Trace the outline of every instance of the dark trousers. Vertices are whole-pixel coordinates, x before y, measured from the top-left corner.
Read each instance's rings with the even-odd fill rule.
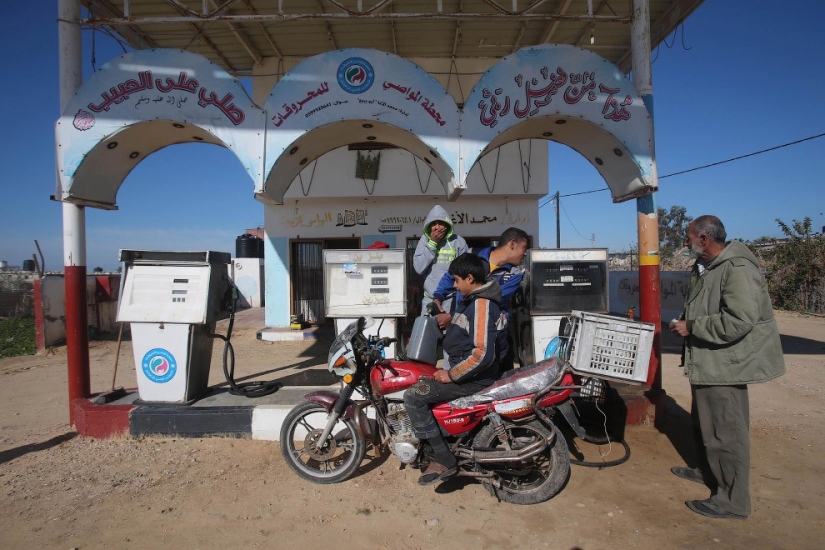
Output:
[[[733,513],[748,516],[751,512],[749,487],[750,459],[749,426],[749,399],[746,385],[726,386],[707,386],[691,385],[693,401],[692,414],[698,421],[701,438],[702,447],[697,448],[700,456],[700,467],[706,475],[710,473],[716,481],[717,487],[711,498],[720,508]]]
[[[429,439],[441,435],[440,429],[431,410],[432,405],[449,401],[475,393],[485,388],[488,384],[481,384],[471,381],[459,384],[453,383],[441,383],[431,379],[422,379],[404,393],[404,403],[416,436],[420,440]]]

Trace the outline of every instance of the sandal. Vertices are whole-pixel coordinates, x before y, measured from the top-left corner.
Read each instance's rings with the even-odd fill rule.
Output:
[[[457,473],[457,466],[449,467],[443,465],[437,462],[431,462],[425,470],[418,480],[418,484],[424,486],[431,485],[433,484],[451,477]]]

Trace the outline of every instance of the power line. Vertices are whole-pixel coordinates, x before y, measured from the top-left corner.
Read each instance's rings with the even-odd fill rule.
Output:
[[[705,165],[673,173],[657,177],[659,180],[720,165],[780,149],[789,146],[798,144],[825,136],[825,132],[820,134],[811,136],[769,148]],[[599,192],[610,190],[608,186],[604,188],[562,195],[559,197],[569,197]],[[541,208],[553,201],[551,199],[538,207]]]
[[[571,226],[572,226],[575,232],[583,239],[587,240],[578,230],[573,223],[572,220],[563,205],[562,206],[560,202],[560,205]]]
[[[807,141],[819,138],[825,136],[825,132],[817,135],[812,136],[766,149],[765,149],[748,154],[735,157],[725,160],[705,165],[662,176],[657,179],[662,179],[695,171],[711,167],[742,159],[753,156],[783,148],[789,146],[798,144]]]

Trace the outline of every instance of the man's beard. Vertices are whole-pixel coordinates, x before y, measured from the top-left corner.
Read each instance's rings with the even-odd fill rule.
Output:
[[[700,258],[705,250],[699,244],[695,243],[691,243],[689,247],[692,256],[696,258]]]

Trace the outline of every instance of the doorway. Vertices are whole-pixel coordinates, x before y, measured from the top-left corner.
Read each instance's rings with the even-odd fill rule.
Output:
[[[361,241],[358,237],[352,238],[301,240],[294,240],[290,242],[290,278],[292,287],[291,292],[291,315],[302,315],[304,322],[315,325],[325,323],[325,311],[323,277],[323,249],[360,249]]]

